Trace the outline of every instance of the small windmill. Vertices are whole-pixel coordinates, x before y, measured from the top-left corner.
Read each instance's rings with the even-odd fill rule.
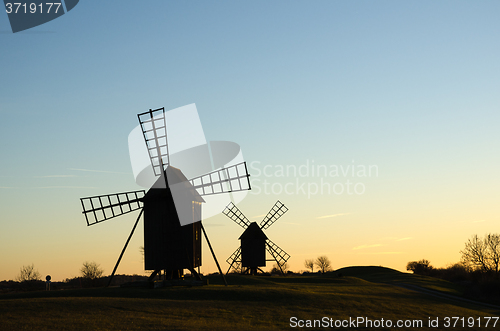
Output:
[[[245,161],[188,180],[183,174],[181,170],[170,165],[167,138],[167,126],[164,107],[137,115],[138,116],[153,170],[157,179],[147,193],[143,190],[81,198],[82,207],[88,226],[93,225],[136,210],[140,212],[115,266],[108,284],[109,286],[142,214],[144,214],[144,257],[146,270],[153,270],[150,281],[163,270],[165,279],[174,279],[182,277],[184,269],[188,269],[196,278],[202,280],[194,268],[201,266],[201,233],[202,231],[221,275],[223,275],[205,230],[201,222],[201,204],[205,202],[202,196],[246,190],[250,189],[249,176]]]
[[[283,274],[283,266],[291,256],[287,253],[269,239],[263,232],[278,220],[282,215],[288,211],[288,208],[278,200],[258,226],[257,222],[250,222],[244,215],[232,202],[227,205],[222,213],[246,230],[240,235],[241,245],[226,261],[230,266],[227,273],[233,268],[236,270],[242,269],[242,273],[256,274],[258,269],[262,272],[261,267],[266,266],[266,261],[275,261]],[[266,259],[266,249],[273,259]]]

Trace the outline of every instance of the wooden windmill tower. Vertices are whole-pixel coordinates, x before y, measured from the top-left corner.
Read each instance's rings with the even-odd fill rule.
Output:
[[[278,200],[258,226],[257,222],[250,222],[236,206],[232,203],[227,205],[223,212],[226,216],[245,229],[243,233],[239,238],[241,245],[226,261],[230,266],[227,273],[233,268],[239,271],[241,266],[242,273],[256,274],[258,269],[263,272],[260,268],[266,266],[266,261],[276,261],[276,262],[282,273],[284,273],[282,267],[291,256],[265,236],[263,230],[268,228],[279,219],[282,215],[288,211],[287,207]],[[272,259],[266,259],[266,250],[271,255]]]
[[[115,266],[108,284],[110,284],[118,266],[142,214],[144,214],[144,248],[145,270],[152,270],[150,281],[163,270],[165,279],[175,279],[181,277],[184,269],[188,269],[197,279],[201,279],[195,269],[202,265],[201,252],[201,232],[204,235],[221,275],[223,275],[201,221],[201,204],[205,202],[202,196],[246,190],[250,189],[249,176],[245,161],[188,180],[181,170],[170,165],[167,138],[167,126],[164,107],[138,115],[153,171],[157,179],[147,193],[143,190],[81,198],[82,207],[88,226],[93,225],[136,210],[140,212]]]

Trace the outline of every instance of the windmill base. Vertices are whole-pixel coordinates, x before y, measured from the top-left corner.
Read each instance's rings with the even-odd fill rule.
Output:
[[[208,279],[205,279],[201,281],[197,280],[165,280],[149,282],[149,288],[160,288],[164,287],[181,286],[185,286],[189,287],[196,286],[201,286],[208,285]]]
[[[148,281],[152,282],[157,275],[159,276],[160,280],[166,281],[177,280],[182,280],[184,277],[184,269],[163,269],[163,275],[162,273],[162,269],[158,269],[153,272],[148,279]],[[193,269],[195,268],[190,268],[188,269],[195,278],[198,281],[202,281],[202,279],[200,275]]]
[[[247,267],[247,269],[243,271],[242,270],[242,274],[244,274],[257,275],[258,271],[259,271],[264,274],[265,273],[261,268],[257,267]]]

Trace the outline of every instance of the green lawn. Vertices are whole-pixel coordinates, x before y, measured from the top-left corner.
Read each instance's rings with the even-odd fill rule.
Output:
[[[465,317],[500,316],[500,311],[475,305],[418,293],[392,284],[405,283],[439,289],[447,293],[461,293],[452,284],[429,278],[422,278],[385,268],[371,267],[358,267],[341,269],[342,277],[335,273],[319,275],[276,277],[228,276],[228,282],[232,285],[224,287],[219,277],[209,277],[211,285],[196,287],[173,287],[157,289],[127,288],[104,288],[9,294],[0,296],[0,330],[132,330],[136,329],[153,330],[173,329],[178,330],[212,329],[217,330],[258,330],[289,329],[292,315],[302,320],[328,318],[335,320],[362,317],[378,320],[422,319],[426,323],[429,318],[452,316]],[[380,328],[380,330],[399,330],[395,328]]]

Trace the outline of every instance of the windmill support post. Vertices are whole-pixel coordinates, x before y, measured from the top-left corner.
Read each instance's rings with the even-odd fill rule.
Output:
[[[234,263],[238,263],[234,260],[233,260],[230,265],[227,272],[226,273],[227,276],[231,270],[232,267]],[[235,271],[237,271],[236,267],[235,266]]]
[[[127,247],[132,236],[136,228],[144,209],[141,209],[141,210],[134,225],[130,234],[124,246],[116,264],[111,275],[107,285],[106,287],[109,287],[116,271],[121,260]]]
[[[232,262],[231,262],[227,272],[226,271],[226,275],[228,275],[234,263],[239,263],[235,261],[240,257],[241,253],[240,251],[239,253],[237,249],[236,255],[234,259],[232,259]],[[229,263],[228,260],[230,259],[226,260],[227,263]],[[240,262],[241,264],[241,261]]]
[[[148,279],[148,281],[152,281],[158,273],[161,273],[161,270],[154,270],[151,274]]]
[[[205,230],[203,226],[203,224],[201,224],[201,228],[202,230],[209,247],[213,257],[215,261],[218,268],[220,274],[222,278],[225,285],[226,286],[228,285],[226,280],[224,274],[223,274],[219,264],[212,247]]]
[[[270,252],[274,259],[277,263],[277,264],[281,271],[284,276],[285,274],[281,266],[281,264],[276,257],[274,253],[278,254],[277,253],[271,246],[269,246],[270,248]]]
[[[235,263],[233,262],[232,262],[229,267],[227,273],[226,271],[226,275],[228,275],[231,269],[233,264]]]

